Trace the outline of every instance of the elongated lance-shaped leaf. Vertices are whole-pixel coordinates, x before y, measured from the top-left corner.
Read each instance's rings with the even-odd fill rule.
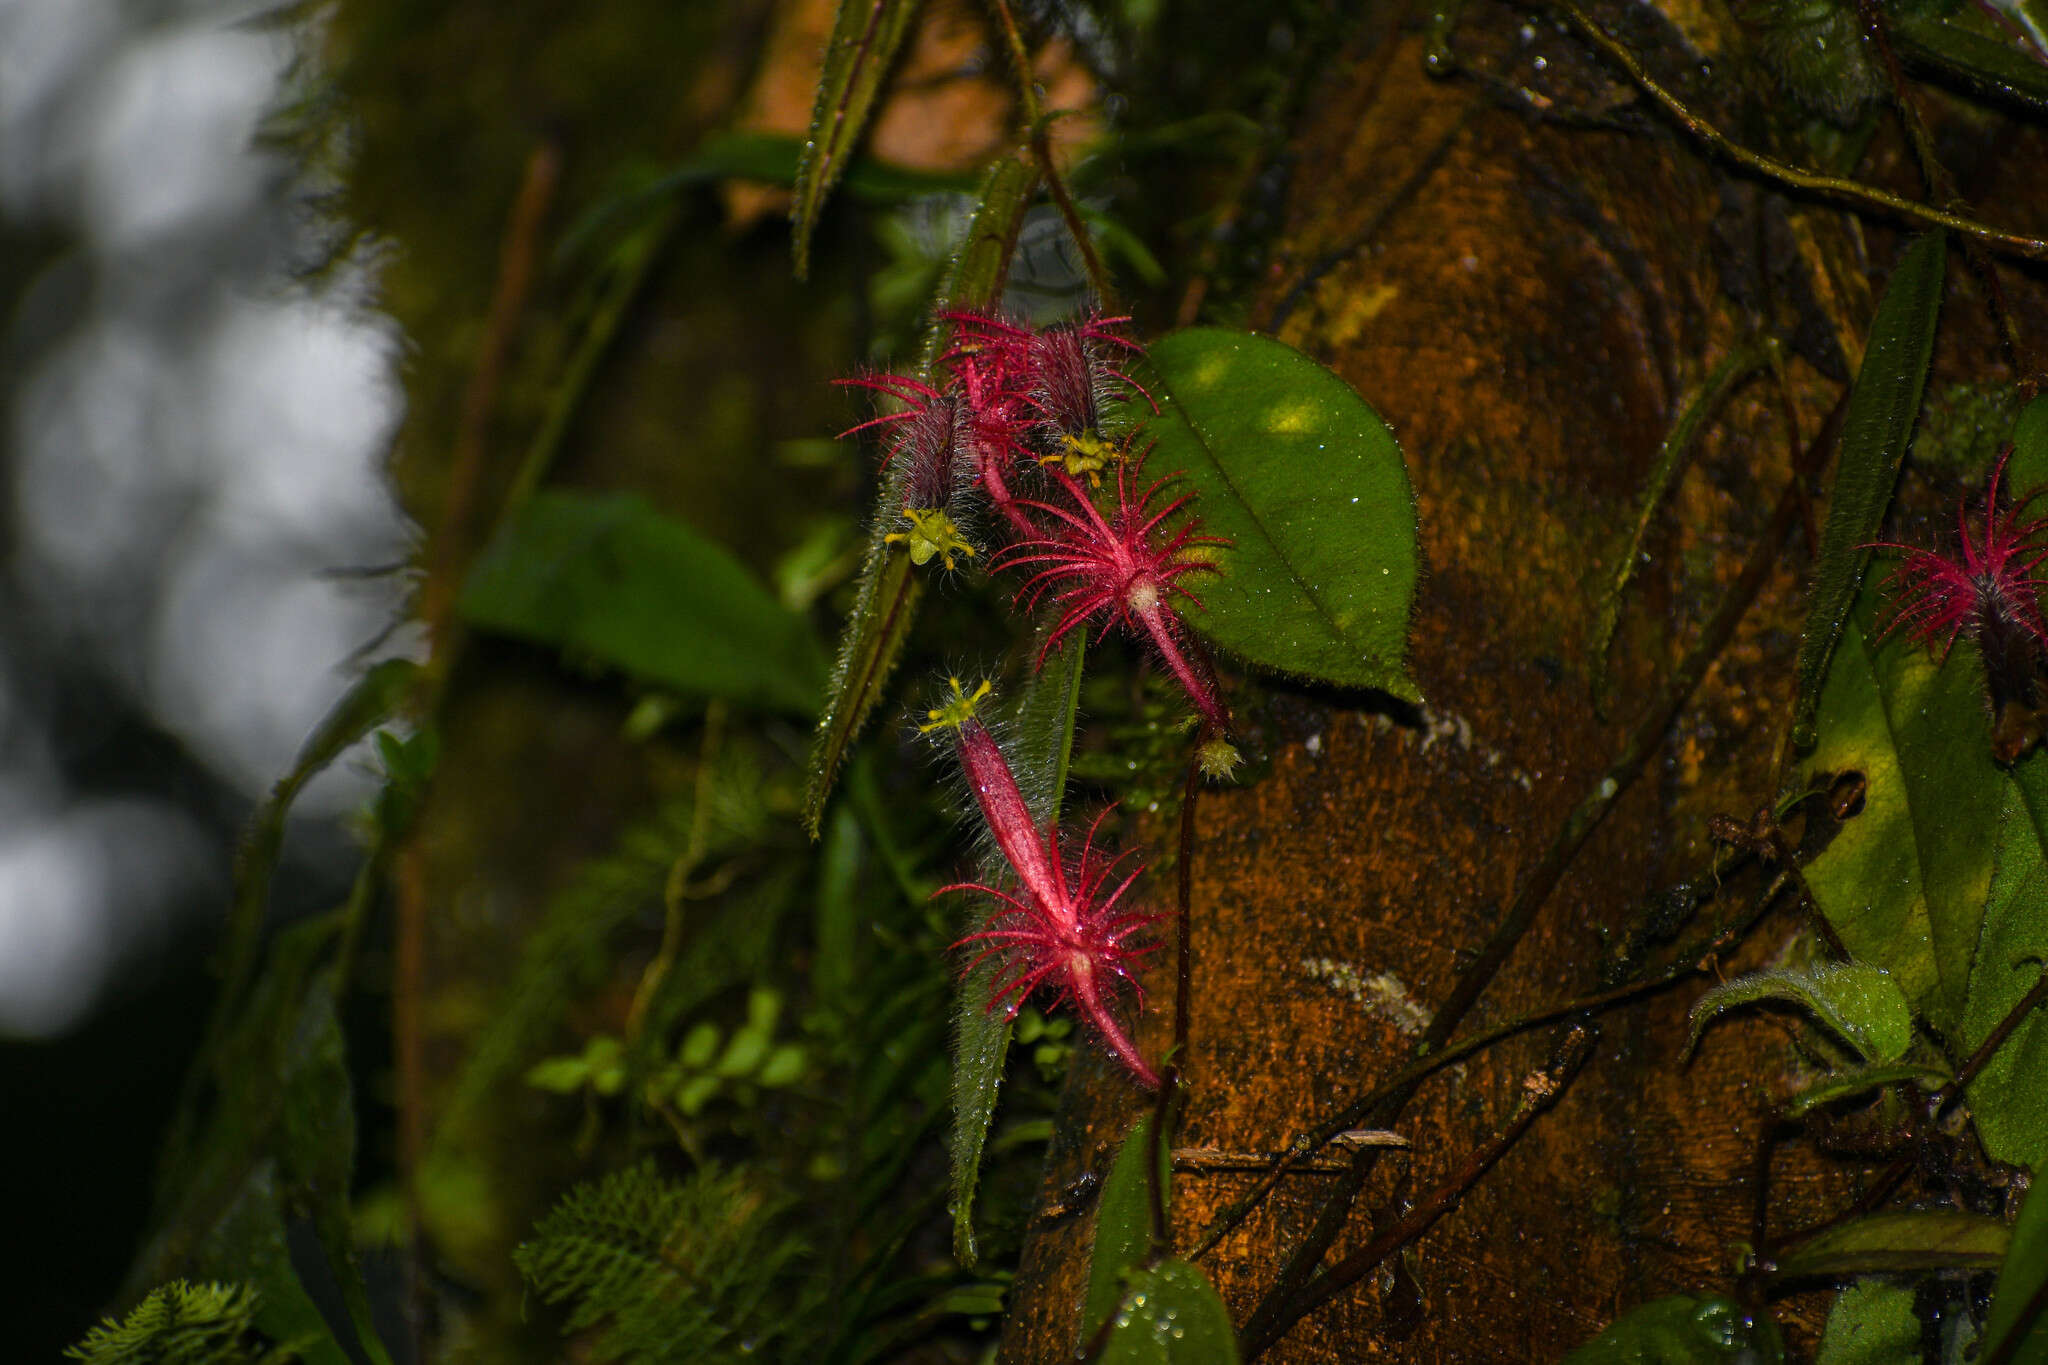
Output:
[[[1932,348],[1944,280],[1945,236],[1939,229],[1914,242],[1893,272],[1871,323],[1864,359],[1845,413],[1837,473],[1831,496],[1797,668],[1798,697],[1793,724],[1793,742],[1805,749],[1815,743],[1815,712],[1823,680],[1872,553],[1866,547],[1876,536],[1893,491],[1919,406]]]
[[[1006,1012],[989,1009],[999,968],[993,957],[963,977],[956,1002],[955,1061],[953,1076],[954,1121],[950,1139],[955,1256],[971,1268],[977,1257],[972,1218],[981,1160],[1000,1091],[1014,1021]],[[1024,687],[1005,730],[1013,737],[1008,754],[1014,776],[1035,818],[1047,825],[1059,818],[1070,759],[1085,651],[1076,636]],[[984,869],[990,880],[1002,878],[999,855],[992,855],[995,865]]]
[[[1135,1123],[1120,1148],[1098,1199],[1086,1297],[1078,1326],[1081,1343],[1087,1342],[1124,1300],[1127,1281],[1151,1247],[1151,1188],[1159,1180],[1170,1198],[1171,1164],[1163,1144],[1155,1144],[1152,1137],[1153,1118],[1149,1113]],[[1147,1171],[1156,1156],[1160,1158],[1158,1168]]]
[[[813,839],[819,834],[825,804],[848,750],[873,708],[910,635],[922,586],[903,542],[888,544],[889,517],[879,511],[872,527],[854,609],[845,628],[811,752],[803,816]],[[1004,155],[990,169],[984,181],[979,206],[950,274],[943,301],[950,307],[988,307],[999,299],[1024,213],[1037,182],[1037,173],[1016,157]],[[908,462],[894,461],[877,504],[879,509],[901,507]],[[928,373],[942,346],[943,324],[935,323],[926,343],[922,367]]]
[[[1905,996],[1886,969],[1865,963],[1824,964],[1809,971],[1775,968],[1751,973],[1722,984],[1702,996],[1691,1010],[1687,1052],[1694,1048],[1709,1021],[1728,1009],[1768,999],[1802,1005],[1839,1038],[1851,1044],[1864,1061],[1891,1063],[1902,1057],[1912,1041],[1911,1010]]]
[[[1934,1269],[1990,1269],[1998,1266],[2012,1240],[2011,1229],[1999,1218],[1950,1210],[1891,1210],[1833,1226],[1802,1243],[1778,1260],[1773,1278],[1778,1282],[1820,1277],[1833,1278],[1857,1274],[1905,1273]]]
[[[1910,67],[1999,103],[2016,104],[2037,115],[2048,112],[2048,69],[2015,44],[1974,30],[1933,13],[1917,13],[1900,6],[1886,15],[1891,39]]]
[[[810,241],[823,203],[843,173],[866,124],[895,55],[919,12],[918,0],[840,0],[825,57],[804,154],[798,166],[792,215],[795,273],[800,280],[808,274]]]
[[[2027,1195],[2013,1232],[2011,1246],[1994,1288],[1979,1359],[1986,1359],[2012,1337],[2020,1338],[2006,1358],[2014,1365],[2048,1365],[2048,1311],[2041,1303],[2048,1291],[2048,1182],[2037,1177]]]
[[[1604,710],[1607,697],[1609,652],[1619,622],[1622,602],[1656,511],[1663,505],[1705,427],[1736,387],[1770,360],[1769,342],[1745,344],[1727,356],[1708,378],[1685,395],[1682,411],[1657,451],[1644,484],[1642,496],[1625,546],[1608,572],[1597,610],[1590,646],[1595,702]]]

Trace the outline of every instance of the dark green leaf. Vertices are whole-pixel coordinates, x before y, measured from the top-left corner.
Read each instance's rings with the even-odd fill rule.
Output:
[[[1914,1082],[1926,1087],[1937,1087],[1948,1079],[1946,1071],[1936,1066],[1911,1062],[1854,1068],[1829,1075],[1791,1097],[1787,1105],[1788,1116],[1798,1117],[1816,1108],[1896,1084]]]
[[[1912,1020],[1907,1000],[1885,969],[1861,962],[1821,965],[1807,972],[1781,968],[1759,971],[1731,980],[1703,994],[1691,1011],[1687,1050],[1694,1048],[1708,1021],[1726,1009],[1763,1000],[1780,1000],[1802,1005],[1839,1038],[1849,1043],[1866,1062],[1892,1062],[1903,1056],[1912,1039]]]
[[[792,214],[795,272],[800,279],[808,275],[810,242],[821,206],[849,163],[899,46],[909,32],[918,10],[917,0],[840,0],[824,60],[804,154],[795,174],[796,196]]]
[[[971,1268],[977,1259],[972,1213],[982,1157],[1001,1087],[1014,1022],[1006,1012],[987,1008],[997,984],[998,963],[990,958],[963,977],[955,1005],[955,1042],[952,1078],[953,1122],[949,1141],[952,1179],[951,1200],[956,1258]],[[1047,823],[1058,820],[1066,781],[1085,652],[1080,640],[1073,639],[1024,687],[1004,729],[1014,738],[1007,751],[1017,783],[1035,817]],[[998,864],[985,868],[985,878],[1005,875]]]
[[[1939,229],[1917,240],[1895,268],[1871,324],[1864,358],[1845,415],[1838,463],[1797,668],[1798,695],[1794,724],[1794,743],[1809,748],[1815,741],[1816,710],[1828,666],[1858,592],[1877,532],[1891,497],[1920,403],[1941,301],[1945,259],[1945,236]]]
[[[872,526],[854,608],[845,626],[812,749],[804,803],[804,821],[814,838],[818,835],[826,801],[851,745],[878,700],[913,628],[922,583],[902,542],[886,543],[891,524],[879,515]],[[999,299],[1024,213],[1037,182],[1036,173],[1016,157],[999,157],[984,180],[978,209],[942,296],[951,307],[987,307]],[[908,476],[907,462],[894,462],[877,505],[884,508],[902,506],[902,480]],[[928,372],[942,348],[943,328],[935,323],[927,335],[922,368]]]
[[[1298,351],[1268,338],[1211,327],[1171,333],[1148,352],[1163,412],[1145,431],[1159,442],[1150,462],[1156,476],[1180,471],[1196,494],[1204,531],[1232,542],[1216,554],[1222,574],[1197,581],[1194,590],[1205,606],[1187,612],[1189,622],[1216,643],[1253,662],[1290,674],[1346,685],[1378,688],[1410,701],[1421,698],[1405,667],[1408,625],[1417,574],[1417,530],[1413,500],[1399,447],[1381,419],[1345,381]]]
[[[1814,1365],[1919,1365],[1923,1358],[1920,1342],[1922,1326],[1914,1309],[1915,1291],[1910,1285],[1879,1279],[1864,1279],[1839,1293],[1829,1315]]]
[[[1606,575],[1590,640],[1594,692],[1604,709],[1610,649],[1619,622],[1623,598],[1657,510],[1663,505],[1703,428],[1739,384],[1769,361],[1770,353],[1763,344],[1751,344],[1732,351],[1703,383],[1695,386],[1683,396],[1681,412],[1653,458],[1628,539]]]
[[[275,1341],[293,1343],[307,1365],[350,1365],[349,1356],[335,1340],[322,1314],[301,1284],[291,1264],[274,1169],[267,1161],[254,1171],[219,1220],[209,1230],[197,1248],[196,1263],[205,1266],[208,1277],[248,1283],[257,1293],[256,1326]]]
[[[573,657],[621,669],[637,678],[681,691],[802,714],[814,711],[823,670],[814,639],[804,618],[789,611],[726,551],[631,494],[591,494],[552,490],[535,495],[480,555],[465,584],[459,607],[475,626],[560,648]]]
[[[1783,1349],[1776,1327],[1767,1317],[1752,1318],[1731,1300],[1718,1296],[1677,1295],[1652,1301],[1630,1310],[1594,1339],[1565,1356],[1564,1365],[1712,1365],[1740,1360],[1750,1365],[1775,1365],[1783,1359]]]
[[[1909,640],[1896,637],[1879,646],[1871,643],[1877,591],[1867,585],[1845,629],[1820,698],[1821,738],[1811,762],[1812,773],[1861,771],[1868,782],[1864,808],[1806,869],[1806,880],[1850,955],[1887,969],[1910,1002],[1944,1034],[1960,1023],[1992,872],[1997,830],[2009,799],[2009,780],[1992,761],[1979,658],[1969,642],[1960,642],[1942,667]]]
[[[1900,1273],[1936,1269],[1988,1269],[2004,1259],[2012,1231],[1999,1219],[1949,1210],[1884,1212],[1834,1226],[1801,1243],[1779,1259],[1773,1276],[1779,1282],[1820,1277],[1835,1278],[1859,1274]]]
[[[1909,67],[1954,81],[1975,94],[2021,106],[2038,115],[2048,112],[2048,69],[2012,42],[1988,35],[1942,15],[1901,6],[1887,16],[1892,38]]]
[[[1996,843],[1996,870],[1985,911],[1963,1015],[1962,1042],[1970,1050],[1979,1046],[2036,983],[2048,960],[2048,872],[2042,852],[2048,831],[2048,760],[2038,753],[2015,768],[2012,795]],[[2037,1008],[2005,1041],[1966,1090],[1970,1111],[1988,1153],[1996,1159],[2041,1169],[2048,1160],[2048,1021]]]
[[[2010,435],[2013,451],[2006,471],[2006,486],[2017,499],[2048,482],[2048,395],[2032,399],[2021,411]]]
[[[1086,1298],[1079,1328],[1082,1342],[1087,1341],[1126,1299],[1127,1279],[1145,1256],[1151,1246],[1150,1211],[1154,1181],[1163,1182],[1170,1192],[1170,1163],[1165,1160],[1165,1145],[1152,1143],[1152,1119],[1148,1115],[1135,1123],[1124,1141],[1103,1184],[1097,1208]]]
[[[1236,1365],[1240,1358],[1234,1328],[1225,1307],[1206,1277],[1193,1263],[1170,1260],[1133,1275],[1115,1325],[1099,1358],[1101,1365]]]
[[[2008,1359],[2010,1365],[2048,1365],[2048,1184],[2037,1169],[2035,1183],[2029,1191],[2012,1234],[2011,1247],[1994,1289],[1979,1360],[1985,1359],[2013,1333],[2025,1334]]]

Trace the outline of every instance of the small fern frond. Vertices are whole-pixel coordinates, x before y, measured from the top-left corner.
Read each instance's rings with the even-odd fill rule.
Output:
[[[123,1318],[107,1320],[64,1354],[90,1365],[242,1365],[257,1360],[263,1346],[253,1327],[258,1297],[245,1285],[172,1281],[157,1288]]]
[[[682,1182],[666,1179],[650,1161],[570,1191],[514,1255],[527,1281],[550,1303],[572,1303],[565,1330],[591,1333],[591,1358],[634,1365],[772,1358],[763,1348],[797,1329],[805,1315],[788,1311],[789,1273],[806,1248],[776,1224],[786,1206],[764,1196],[743,1174],[706,1166]]]

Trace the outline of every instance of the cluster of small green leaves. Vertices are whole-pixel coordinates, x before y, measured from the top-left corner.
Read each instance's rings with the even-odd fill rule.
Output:
[[[284,1365],[299,1358],[288,1346],[271,1348],[256,1328],[257,1296],[248,1286],[174,1281],[158,1287],[124,1317],[97,1326],[65,1354],[87,1365]]]

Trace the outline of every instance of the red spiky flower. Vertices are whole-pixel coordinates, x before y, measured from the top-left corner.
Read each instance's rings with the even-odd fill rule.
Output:
[[[1037,570],[1018,590],[1017,599],[1033,606],[1048,592],[1061,611],[1041,650],[1039,661],[1071,631],[1093,618],[1101,633],[1120,625],[1146,636],[1202,717],[1221,733],[1230,729],[1230,717],[1206,654],[1191,636],[1172,603],[1176,596],[1200,608],[1201,603],[1180,581],[1189,574],[1214,570],[1213,564],[1191,552],[1198,547],[1227,545],[1226,540],[1197,534],[1199,523],[1190,516],[1171,529],[1167,524],[1182,513],[1194,496],[1186,492],[1155,511],[1150,506],[1171,477],[1137,489],[1139,461],[1126,457],[1118,460],[1114,508],[1106,517],[1076,479],[1061,468],[1051,471],[1062,498],[1061,502],[1027,501],[1023,505],[1049,518],[1052,534],[1006,548],[992,562],[997,568]]]
[[[1016,395],[1026,417],[1029,442],[1040,461],[1060,463],[1069,473],[1094,477],[1112,461],[1116,444],[1104,433],[1105,413],[1111,404],[1134,394],[1143,397],[1156,414],[1157,404],[1123,366],[1125,357],[1143,355],[1143,348],[1119,330],[1130,318],[1091,316],[1033,331],[991,313],[961,310],[941,314],[956,329],[948,358],[975,357],[1001,385]]]
[[[1975,528],[1967,501],[1958,511],[1959,551],[1955,557],[1900,543],[1880,542],[1870,546],[1904,552],[1887,585],[1893,606],[1879,639],[1902,630],[1944,662],[1957,639],[1968,635],[1980,648],[1994,720],[1994,755],[2000,763],[2012,763],[2040,740],[2041,683],[2048,670],[2048,624],[2044,624],[2039,598],[2048,581],[2038,570],[2048,553],[2040,538],[2048,529],[2048,518],[2024,519],[2027,508],[2043,490],[2037,489],[2011,508],[2000,507],[2000,486],[2010,447],[1995,465]]]
[[[837,380],[838,385],[867,390],[895,403],[898,409],[880,414],[840,433],[841,438],[876,429],[887,432],[881,469],[903,466],[901,516],[908,529],[889,533],[884,540],[904,543],[916,564],[923,565],[936,555],[950,571],[956,554],[971,558],[978,552],[961,532],[954,515],[956,496],[974,479],[973,418],[957,390],[940,390],[912,377],[884,373]]]
[[[1116,998],[1125,987],[1143,1003],[1133,969],[1156,945],[1133,944],[1158,917],[1123,907],[1124,897],[1143,870],[1140,864],[1120,872],[1130,851],[1111,857],[1096,847],[1096,835],[1107,810],[1089,827],[1076,855],[1067,856],[1056,822],[1041,830],[1033,819],[997,742],[972,712],[989,685],[967,696],[954,678],[952,700],[930,712],[929,730],[951,728],[962,767],[992,836],[1016,878],[1014,891],[966,881],[942,887],[935,895],[958,891],[979,891],[1006,906],[982,929],[955,944],[979,948],[966,971],[994,957],[1001,965],[988,1008],[1014,1016],[1024,1000],[1043,987],[1053,991],[1053,1005],[1071,1004],[1145,1088],[1157,1088],[1158,1078],[1117,1021]]]

